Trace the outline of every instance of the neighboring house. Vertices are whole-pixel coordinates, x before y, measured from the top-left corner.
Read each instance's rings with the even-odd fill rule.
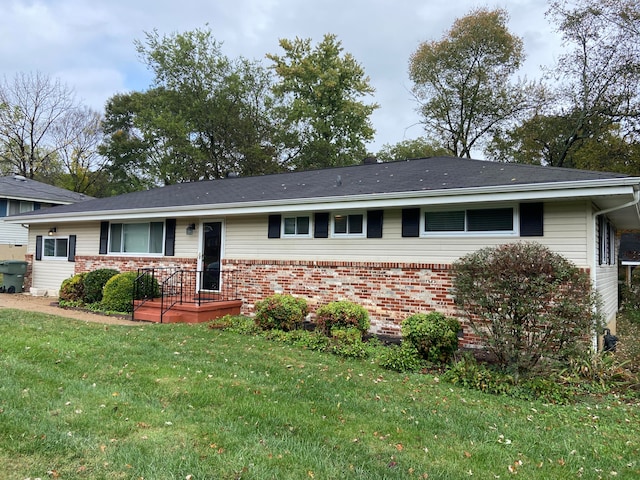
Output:
[[[603,313],[609,322],[615,322],[618,289],[615,230],[640,228],[638,209],[640,179],[619,174],[441,157],[384,163],[367,162],[354,166],[262,176],[186,183],[22,214],[15,221],[29,225],[28,259],[33,265],[31,287],[55,295],[62,281],[73,274],[107,266],[125,271],[150,266],[169,266],[203,270],[212,266],[234,272],[244,312],[250,314],[256,301],[275,293],[289,293],[307,298],[312,311],[331,300],[348,299],[363,305],[370,312],[373,333],[400,334],[400,322],[412,313],[438,310],[451,315],[457,311],[451,293],[451,264],[462,256],[480,248],[518,241],[541,242],[589,273],[603,300]],[[463,344],[472,344],[475,338],[465,325]]]
[[[628,286],[631,284],[631,278],[633,270],[639,266],[640,266],[640,233],[625,232],[620,235],[619,258],[621,266],[625,268],[625,280]]]
[[[0,220],[10,215],[16,215],[57,205],[64,205],[86,200],[91,197],[46,184],[17,175],[0,177]],[[20,224],[0,222],[0,260],[23,260],[28,240],[28,229]]]

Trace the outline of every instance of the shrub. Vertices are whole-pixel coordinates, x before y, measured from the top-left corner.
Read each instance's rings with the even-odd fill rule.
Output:
[[[413,345],[423,359],[435,363],[447,363],[452,357],[458,349],[458,338],[457,334],[460,329],[460,324],[455,318],[445,317],[442,313],[436,312],[432,312],[427,314],[418,313],[406,318],[402,323],[402,333],[403,339]]]
[[[64,280],[61,285],[59,292],[59,300],[67,302],[81,302],[84,296],[84,278],[87,273],[78,273]]]
[[[592,288],[589,276],[563,257],[536,243],[515,243],[501,246],[485,248],[462,258],[454,264],[453,290],[455,301],[465,313],[474,332],[480,337],[495,356],[500,366],[521,373],[529,371],[544,356],[561,359],[575,352],[584,351],[590,348],[589,332],[598,331],[601,322],[597,313],[598,297]]]
[[[256,304],[255,322],[262,330],[278,329],[286,331],[293,330],[302,324],[308,312],[306,299],[295,297],[288,295],[277,294],[255,303]]]
[[[414,345],[408,342],[404,342],[399,345],[391,345],[382,350],[379,359],[379,365],[386,369],[401,372],[413,372],[421,370],[423,366],[423,360]]]
[[[124,272],[111,277],[106,283],[103,290],[103,297],[101,301],[101,306],[104,310],[118,312],[132,312],[133,290],[133,286],[138,273],[134,272]]]
[[[334,328],[344,328],[355,327],[364,335],[369,329],[370,325],[368,311],[361,306],[348,301],[335,301],[327,304],[319,308],[316,313],[317,328],[326,335],[330,336],[331,332]]]
[[[313,351],[325,351],[329,345],[329,339],[322,333],[301,329],[285,332],[281,330],[271,330],[264,333],[266,339],[280,341],[286,344]]]
[[[106,269],[98,269],[87,273],[84,279],[84,292],[83,301],[88,304],[100,302],[102,299],[103,293],[103,289],[108,280],[120,272],[117,270],[104,268]]]
[[[333,328],[331,331],[331,352],[342,357],[363,359],[372,356],[376,349],[382,345],[375,341],[369,342],[362,341],[362,333],[357,327],[350,327],[348,328]]]

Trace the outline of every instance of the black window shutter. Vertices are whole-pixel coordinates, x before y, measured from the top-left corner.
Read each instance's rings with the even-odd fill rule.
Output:
[[[8,215],[8,203],[7,199],[0,199],[0,217],[3,217]]]
[[[367,211],[367,238],[382,238],[383,234],[383,210],[374,210],[370,211]]]
[[[280,238],[281,220],[281,215],[269,215],[268,222],[268,238]]]
[[[41,207],[41,203],[37,202],[35,202],[34,205],[34,210],[39,210]]]
[[[165,237],[165,241],[164,256],[175,256],[175,249],[176,227],[176,219],[166,219],[165,224],[165,230],[166,228]]]
[[[71,235],[69,236],[68,245],[68,261],[71,262],[75,262],[76,240],[76,235]]]
[[[320,213],[316,213],[314,217],[314,238],[328,238],[329,226],[329,213],[324,212]]]
[[[36,246],[35,256],[35,260],[39,260],[38,261],[42,259],[43,242],[43,238],[41,235],[37,235],[39,236],[36,236],[36,243],[35,248]]]
[[[419,237],[420,233],[419,231],[420,223],[420,208],[409,208],[402,210],[402,237]]]
[[[543,228],[544,218],[544,204],[541,202],[537,203],[524,203],[520,204],[520,237],[544,236]]]
[[[110,222],[104,221],[100,223],[100,237],[99,250],[99,254],[107,254],[108,245],[109,223]]]

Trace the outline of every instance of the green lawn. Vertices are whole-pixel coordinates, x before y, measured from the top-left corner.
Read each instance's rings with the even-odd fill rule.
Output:
[[[555,479],[640,478],[640,405],[629,405],[608,397],[568,406],[519,401],[451,386],[430,375],[392,373],[367,362],[302,350],[256,337],[245,337],[199,325],[102,326],[34,313],[0,309],[0,477],[4,479],[289,479],[483,479],[506,478]]]

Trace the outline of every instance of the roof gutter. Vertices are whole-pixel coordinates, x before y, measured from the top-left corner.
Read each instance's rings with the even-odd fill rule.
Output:
[[[633,206],[635,206],[639,221],[640,221],[640,211],[639,207],[640,199],[640,190],[634,190],[634,200],[621,205],[598,211],[593,213],[593,218],[594,218],[600,215],[604,215],[612,212]]]

